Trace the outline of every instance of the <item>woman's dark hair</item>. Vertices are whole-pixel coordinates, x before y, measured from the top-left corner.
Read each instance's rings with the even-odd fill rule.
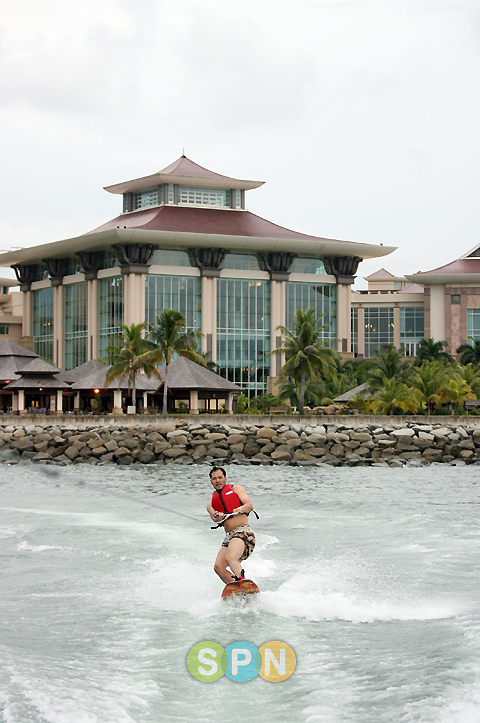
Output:
[[[209,476],[211,479],[212,474],[217,471],[221,471],[224,477],[226,477],[226,473],[224,469],[220,467],[214,466],[210,469]]]

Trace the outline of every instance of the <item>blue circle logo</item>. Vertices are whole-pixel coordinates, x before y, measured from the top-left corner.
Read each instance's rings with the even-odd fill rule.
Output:
[[[228,666],[225,672],[226,676],[233,681],[238,682],[246,682],[251,680],[258,675],[262,666],[262,656],[258,648],[250,642],[244,641],[237,641],[227,646],[225,650],[228,656]]]

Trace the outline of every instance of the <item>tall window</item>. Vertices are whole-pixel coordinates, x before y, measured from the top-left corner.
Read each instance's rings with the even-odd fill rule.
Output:
[[[322,323],[326,327],[322,332],[322,340],[325,341],[336,339],[337,329],[336,300],[336,286],[332,284],[315,284],[300,282],[289,282],[286,282],[286,327],[292,329],[292,321],[298,307],[304,312],[311,307],[315,308],[317,314],[323,314]]]
[[[476,339],[480,338],[480,309],[467,309],[467,336]],[[468,338],[467,342],[472,345],[473,343],[472,339]]]
[[[147,274],[145,287],[146,293],[146,323],[155,323],[157,316],[157,311],[160,312],[164,309],[174,309],[181,312],[185,317],[187,327],[196,330],[201,330],[201,281],[200,277],[171,276],[163,275]]]
[[[32,290],[32,318],[33,330],[34,352],[48,361],[53,363],[54,353],[54,289],[50,286],[49,288]]]
[[[424,308],[423,307],[400,307],[400,346],[404,348],[406,356],[415,356],[419,342],[424,338]]]
[[[394,311],[393,307],[364,307],[364,322],[365,328],[364,343],[365,347],[364,356],[368,358],[373,356],[375,351],[381,349],[390,344],[394,344]]]
[[[99,358],[102,359],[105,355],[107,346],[111,345],[114,341],[113,337],[120,332],[120,326],[123,322],[124,318],[124,281],[123,276],[119,276],[100,279],[98,283],[99,291]]]
[[[217,362],[223,376],[241,386],[246,394],[250,396],[266,392],[270,363],[267,355],[270,350],[270,281],[230,279],[218,278],[217,283]]]
[[[64,290],[65,340],[65,369],[69,370],[87,361],[88,327],[88,302],[87,281],[78,283],[65,285]]]
[[[354,354],[355,358],[358,354],[358,308],[352,306],[351,311],[351,350]]]

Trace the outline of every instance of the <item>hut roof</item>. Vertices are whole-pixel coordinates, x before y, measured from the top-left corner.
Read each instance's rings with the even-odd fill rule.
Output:
[[[60,372],[60,369],[44,361],[35,353],[8,340],[0,343],[0,381],[7,382],[19,379],[22,374],[56,374]],[[65,378],[63,376],[61,386],[65,386]]]
[[[234,383],[196,363],[186,358],[181,356],[168,365],[168,373],[165,366],[159,367],[159,372],[163,380],[166,376],[167,387],[173,391],[177,389],[186,389],[234,392],[241,393],[242,389]]]
[[[364,396],[368,391],[368,383],[364,383],[350,390],[349,390],[343,394],[336,397],[333,401],[336,402],[346,402],[352,399],[357,396]]]
[[[25,364],[21,365],[17,372],[18,374],[35,375],[39,374],[44,375],[56,374],[62,371],[61,369],[49,363],[38,357],[27,360]]]
[[[86,378],[91,375],[98,372],[106,371],[109,368],[96,359],[92,359],[66,372],[65,376],[69,381],[73,383]]]
[[[46,375],[36,374],[30,376],[27,374],[7,385],[4,389],[31,389],[40,390],[40,388],[45,389],[58,389],[69,388],[70,386],[63,376],[64,375],[56,374],[52,375],[50,374]]]
[[[121,380],[116,379],[107,386],[106,379],[107,372],[110,367],[97,362],[94,363],[89,362],[76,368],[65,374],[67,378],[72,379],[72,372],[76,373],[80,369],[83,373],[79,374],[71,387],[74,391],[91,390],[97,388],[101,390],[114,389],[129,390],[128,378],[124,376]],[[145,391],[154,393],[159,387],[161,383],[159,377],[154,374],[149,378],[144,374],[139,374],[136,378],[136,389],[139,391]]]

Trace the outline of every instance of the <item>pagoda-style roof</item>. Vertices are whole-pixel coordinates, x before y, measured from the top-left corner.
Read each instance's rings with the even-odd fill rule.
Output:
[[[166,377],[167,387],[173,391],[185,389],[191,390],[218,391],[241,393],[242,389],[234,383],[196,363],[184,357],[179,357],[168,365],[168,372],[165,366],[158,368],[163,381]]]
[[[299,255],[328,256],[356,256],[362,259],[381,257],[390,254],[396,247],[329,239],[301,233],[282,227],[245,210],[222,207],[208,207],[165,204],[123,213],[94,230],[79,236],[0,254],[0,266],[41,263],[45,258],[72,258],[80,252],[110,250],[113,245],[149,244],[164,249],[176,249],[181,250],[201,248],[223,249],[235,252],[295,253]],[[259,187],[263,182],[239,180],[218,174],[204,168],[184,156],[154,175],[106,187],[109,192],[116,193],[144,190],[166,183],[193,187],[227,189],[249,189]]]
[[[261,181],[242,180],[233,178],[216,173],[204,168],[182,155],[179,159],[162,170],[148,176],[104,187],[108,192],[118,194],[141,191],[166,183],[184,186],[193,186],[201,188],[250,190],[260,187],[265,182]]]
[[[423,286],[428,286],[438,284],[456,284],[469,283],[480,284],[480,257],[474,257],[466,258],[464,257],[432,270],[424,272],[418,272],[415,274],[406,275],[406,278],[413,283],[417,283]]]

